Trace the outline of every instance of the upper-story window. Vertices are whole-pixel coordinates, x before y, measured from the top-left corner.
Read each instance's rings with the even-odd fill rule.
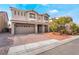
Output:
[[[34,18],[36,18],[35,15],[36,14],[30,13],[30,18],[36,19]]]
[[[23,16],[23,12],[21,12],[21,16]]]
[[[46,16],[44,16],[44,20],[48,20],[48,17]]]
[[[26,15],[24,12],[24,17]]]
[[[16,15],[16,11],[14,11],[14,15]]]
[[[42,18],[41,14],[40,16],[39,14],[38,19],[41,20]]]
[[[19,12],[18,10],[18,14],[19,16]]]

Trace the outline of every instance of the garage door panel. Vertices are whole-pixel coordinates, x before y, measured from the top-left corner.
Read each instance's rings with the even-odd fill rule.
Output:
[[[25,34],[34,33],[35,32],[34,27],[34,26],[30,27],[16,27],[16,31],[15,29],[16,33],[17,34]]]

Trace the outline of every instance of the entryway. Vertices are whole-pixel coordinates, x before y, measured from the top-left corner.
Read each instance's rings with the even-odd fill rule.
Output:
[[[42,25],[38,25],[37,28],[38,26],[38,33],[42,33]]]
[[[49,26],[45,25],[45,32],[48,32],[48,27]]]

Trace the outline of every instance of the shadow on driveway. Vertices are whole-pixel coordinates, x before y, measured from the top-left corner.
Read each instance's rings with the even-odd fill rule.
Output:
[[[8,38],[9,37],[12,35],[9,33],[0,33],[0,55],[4,55],[7,54],[8,51],[10,46],[13,44],[13,40]]]

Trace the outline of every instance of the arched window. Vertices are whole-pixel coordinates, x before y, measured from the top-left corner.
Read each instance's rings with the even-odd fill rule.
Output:
[[[36,14],[30,13],[30,18],[36,19],[34,18],[36,18],[35,15]]]

